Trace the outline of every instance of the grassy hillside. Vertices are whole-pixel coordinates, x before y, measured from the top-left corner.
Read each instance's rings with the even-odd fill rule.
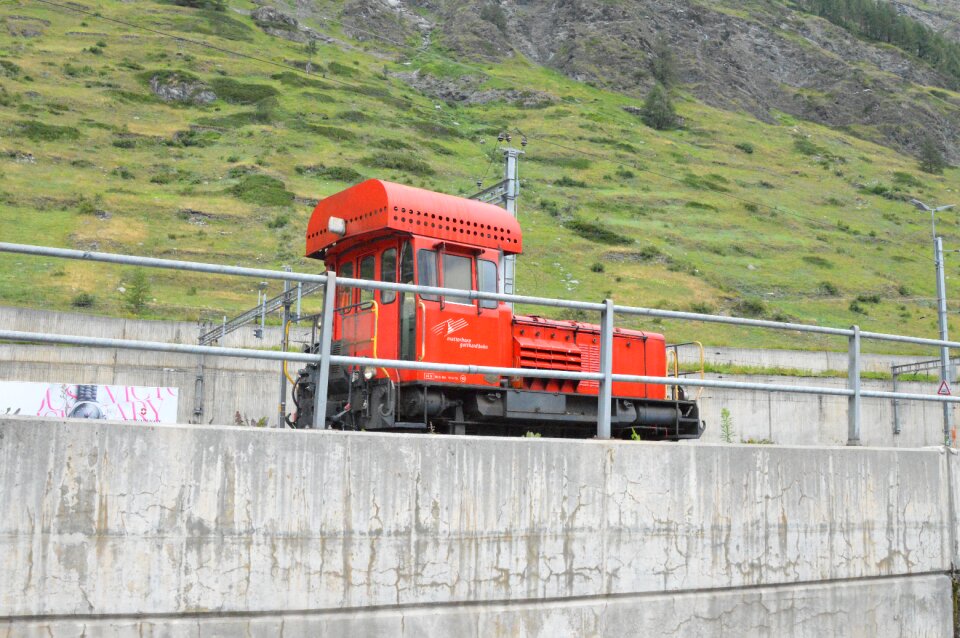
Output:
[[[225,13],[157,3],[90,2],[70,4],[101,14],[98,18],[28,0],[0,3],[4,25],[33,34],[0,39],[0,224],[3,240],[276,268],[284,264],[315,273],[322,265],[301,258],[304,229],[314,201],[370,176],[468,195],[481,177],[492,185],[500,171],[495,135],[503,129],[528,136],[520,208],[527,252],[519,261],[519,292],[597,301],[610,294],[620,303],[754,316],[934,336],[936,323],[929,219],[902,200],[912,196],[938,203],[957,201],[955,168],[938,177],[918,172],[915,160],[835,131],[783,116],[773,126],[741,114],[713,109],[679,95],[685,129],[656,133],[623,108],[637,101],[580,84],[518,58],[500,65],[454,63],[436,48],[419,51],[371,39],[351,41],[334,22],[310,25],[335,40],[308,53],[304,45],[267,35],[245,15],[257,5],[233,0]],[[0,255],[0,303],[124,315],[121,291],[131,272],[111,266]],[[255,304],[255,282],[151,271],[152,298],[146,316],[195,320],[201,313],[230,314]],[[554,102],[530,109],[504,100],[471,106],[444,105],[421,95],[392,74],[418,69],[441,78],[483,77],[483,88],[545,92]],[[636,323],[666,331],[672,340],[697,337],[712,344],[815,346],[842,345],[786,335],[705,325]],[[148,82],[173,77],[203,83],[219,96],[207,105],[168,104],[153,95]],[[939,222],[948,248],[960,248],[956,213],[946,213]],[[210,49],[135,27],[143,27],[215,45]],[[948,275],[960,274],[960,259],[949,255]],[[960,291],[948,281],[949,295],[960,303]],[[316,74],[299,72],[309,60]]]

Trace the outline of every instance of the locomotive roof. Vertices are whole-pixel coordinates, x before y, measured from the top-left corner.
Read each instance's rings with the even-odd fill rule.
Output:
[[[502,250],[507,254],[519,254],[522,250],[521,229],[516,219],[507,211],[491,204],[375,179],[371,179],[325,198],[318,203],[307,226],[306,241],[306,256],[320,258],[323,252],[338,241],[388,229],[457,243]],[[327,230],[330,217],[345,219],[346,232],[342,236]]]

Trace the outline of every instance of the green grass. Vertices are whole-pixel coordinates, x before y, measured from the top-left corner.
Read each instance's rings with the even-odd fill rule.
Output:
[[[835,130],[778,114],[771,125],[741,113],[714,109],[681,94],[677,104],[687,128],[656,132],[622,109],[642,98],[592,88],[517,56],[498,64],[451,60],[438,50],[414,59],[378,41],[375,56],[358,43],[346,50],[321,43],[313,60],[323,61],[326,78],[277,67],[35,4],[23,4],[16,11],[51,22],[39,38],[0,41],[0,134],[0,226],[7,241],[276,268],[286,264],[311,273],[323,266],[301,256],[312,203],[364,178],[376,177],[465,196],[500,178],[497,133],[527,134],[519,209],[525,252],[518,260],[518,292],[589,301],[611,296],[623,304],[783,318],[814,324],[935,337],[934,280],[930,258],[929,219],[901,199],[952,203],[959,170],[920,176],[914,159]],[[123,315],[119,270],[106,265],[0,254],[0,302],[68,310],[82,292],[95,296],[95,312]],[[305,59],[302,45],[265,35],[249,18],[229,10],[222,15],[242,25],[231,36],[203,31],[213,18],[196,9],[163,3],[104,0],[96,8],[106,16],[177,33],[258,57],[300,65]],[[257,281],[153,271],[147,316],[195,320],[200,315],[223,317],[254,305]],[[555,96],[556,104],[530,110],[501,102],[473,106],[439,105],[382,71],[417,70],[453,77],[475,75],[492,88],[523,86]],[[695,338],[716,345],[845,349],[845,340],[700,323],[621,317],[619,324],[666,333],[673,342]],[[158,72],[196,78],[217,90],[220,99],[207,106],[167,104],[153,97],[143,78]],[[948,257],[950,309],[960,310],[960,261]],[[937,224],[948,245],[960,246],[959,218],[947,212]],[[98,55],[83,51],[101,38],[107,44]],[[573,316],[560,310],[530,308],[550,316]],[[96,201],[93,213],[81,214],[80,203]],[[91,39],[68,34],[85,31],[101,34]],[[865,342],[865,349],[899,349]],[[849,309],[855,301],[867,314]],[[960,330],[951,313],[951,332]]]

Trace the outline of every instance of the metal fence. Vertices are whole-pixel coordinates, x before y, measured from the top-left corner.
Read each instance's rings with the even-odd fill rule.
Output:
[[[871,398],[952,403],[960,402],[960,397],[868,390],[861,389],[861,343],[863,339],[946,348],[960,348],[959,342],[863,331],[857,326],[841,328],[616,305],[609,298],[601,303],[574,301],[510,294],[490,293],[337,277],[335,273],[311,274],[94,252],[0,242],[0,252],[91,261],[124,265],[308,283],[323,286],[324,296],[318,354],[301,353],[50,334],[0,329],[0,340],[222,356],[316,363],[319,371],[314,409],[315,427],[324,428],[330,365],[356,365],[403,369],[577,380],[599,381],[597,438],[609,438],[613,382],[630,382],[670,386],[678,384],[677,377],[646,376],[614,374],[612,361],[614,322],[616,314],[705,322],[842,337],[848,341],[848,383],[846,388],[784,385],[705,379],[683,378],[678,385],[696,387],[839,396],[848,397],[848,445],[860,445],[862,398]],[[331,355],[334,302],[338,285],[370,290],[382,290],[447,296],[597,312],[600,316],[600,368],[598,372],[582,372],[483,366]],[[944,427],[944,445],[950,445],[951,433]]]

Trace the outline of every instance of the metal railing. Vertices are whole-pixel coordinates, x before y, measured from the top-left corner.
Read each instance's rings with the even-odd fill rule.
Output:
[[[613,382],[627,382],[669,386],[678,384],[676,377],[614,374],[612,359],[615,314],[696,321],[843,337],[848,341],[848,382],[846,388],[741,382],[718,379],[682,379],[682,386],[837,396],[848,397],[848,445],[860,445],[861,431],[861,400],[867,398],[953,403],[960,402],[960,397],[868,390],[861,389],[861,343],[864,339],[935,347],[960,348],[959,342],[863,331],[857,325],[848,329],[648,308],[615,305],[611,299],[600,303],[562,300],[539,297],[463,290],[337,277],[336,273],[310,274],[46,247],[0,242],[0,252],[217,274],[323,284],[324,294],[318,354],[298,353],[40,333],[0,329],[0,340],[127,349],[317,363],[319,372],[314,409],[315,427],[324,428],[330,365],[372,367],[576,380],[599,381],[597,437],[609,438]],[[574,309],[600,313],[600,368],[597,373],[470,365],[331,355],[334,304],[338,285],[367,289],[463,297],[473,300],[493,300],[517,304]],[[950,445],[950,432],[944,430],[944,445]]]

